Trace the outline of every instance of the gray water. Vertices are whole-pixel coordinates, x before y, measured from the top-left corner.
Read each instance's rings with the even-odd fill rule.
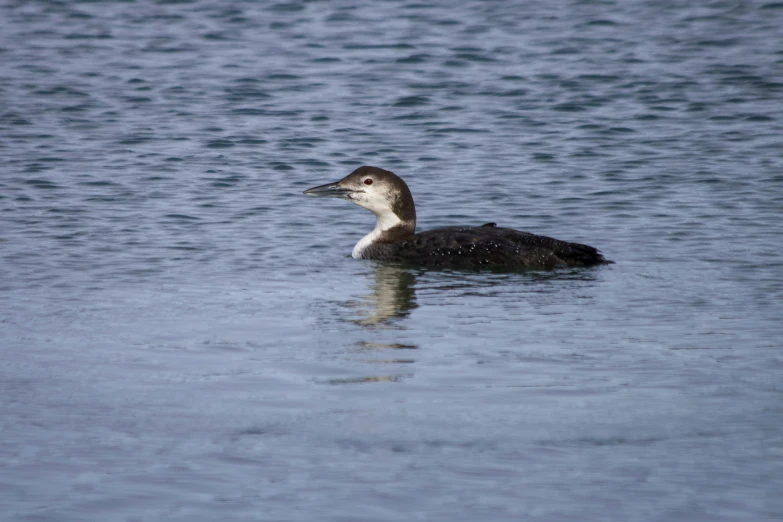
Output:
[[[783,313],[783,4],[772,0],[696,2],[588,1],[524,2],[43,2],[6,0],[0,7],[0,515],[7,521],[409,521],[751,521],[783,519]],[[346,201],[306,199],[301,190],[341,178],[363,163],[391,169],[408,181],[418,204],[419,228],[487,222],[594,245],[617,264],[594,269],[504,274],[418,271],[351,259],[350,249],[373,225],[372,215]]]

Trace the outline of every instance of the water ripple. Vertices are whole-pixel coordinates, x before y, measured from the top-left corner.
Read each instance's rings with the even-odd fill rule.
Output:
[[[527,2],[221,3],[198,0],[145,2],[10,2],[0,5],[0,160],[0,322],[3,326],[4,465],[16,479],[8,487],[12,517],[95,519],[124,518],[165,518],[175,512],[198,518],[244,518],[297,519],[634,519],[652,511],[664,518],[743,519],[779,518],[783,510],[770,492],[782,489],[772,450],[779,441],[779,303],[783,293],[780,244],[783,113],[780,32],[783,3],[768,1],[692,3],[557,1],[553,5]],[[410,182],[421,228],[487,222],[597,245],[618,264],[604,270],[502,275],[400,270],[350,259],[351,248],[373,225],[372,215],[343,201],[303,198],[303,189],[338,179],[364,163],[390,168]]]

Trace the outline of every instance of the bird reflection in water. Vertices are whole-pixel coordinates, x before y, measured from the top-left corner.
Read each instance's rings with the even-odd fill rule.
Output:
[[[415,294],[416,276],[411,270],[397,266],[378,263],[374,268],[374,279],[371,292],[347,303],[348,306],[358,311],[357,316],[352,322],[365,327],[393,327],[395,322],[409,315],[411,311],[417,307]],[[395,346],[390,345],[385,348],[394,348]]]
[[[410,268],[378,263],[373,268],[370,292],[342,303],[350,312],[346,320],[369,331],[390,330],[399,329],[402,322],[417,307],[416,290],[458,297],[498,297],[507,293],[518,298],[520,293],[547,294],[559,295],[565,287],[592,285],[596,280],[596,275],[581,269],[566,269],[554,271],[495,272],[465,273],[438,272],[429,276]],[[403,342],[385,342],[364,340],[354,343],[352,351],[369,356],[362,361],[370,364],[407,365],[417,362],[412,356],[418,346]],[[365,383],[396,382],[413,374],[386,374],[329,380],[329,384],[339,385]],[[423,281],[417,281],[417,275],[422,275]]]
[[[371,291],[367,294],[348,301],[345,306],[352,310],[351,322],[371,330],[395,328],[398,322],[406,317],[417,307],[415,294],[416,276],[411,270],[397,266],[379,263],[373,267]],[[406,365],[414,363],[416,359],[396,356],[388,357],[389,353],[400,354],[404,351],[415,350],[419,347],[410,343],[390,342],[360,341],[355,344],[356,351],[372,356],[364,361],[369,364]],[[390,382],[396,382],[411,374],[397,374],[395,375],[377,375],[362,377],[330,380],[329,384],[348,384]]]
[[[385,376],[375,376],[363,377],[340,379],[331,379],[325,382],[328,384],[334,385],[357,384],[385,382],[396,382],[400,380],[401,376],[395,375],[389,375]]]

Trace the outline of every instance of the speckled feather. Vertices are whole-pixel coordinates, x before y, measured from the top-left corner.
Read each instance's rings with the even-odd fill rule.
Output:
[[[421,232],[401,241],[374,243],[363,252],[362,258],[424,266],[447,268],[507,267],[512,266],[535,268],[553,268],[559,266],[589,266],[609,262],[593,247],[506,228],[500,228],[488,224],[478,227],[450,227]]]

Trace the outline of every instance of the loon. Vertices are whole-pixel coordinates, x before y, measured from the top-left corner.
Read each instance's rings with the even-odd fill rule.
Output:
[[[416,215],[414,200],[406,183],[394,173],[377,167],[363,166],[339,181],[314,187],[304,191],[305,195],[320,197],[333,197],[345,199],[371,211],[376,217],[376,228],[358,242],[352,252],[353,258],[386,261],[426,267],[466,269],[489,268],[511,269],[518,268],[548,269],[559,267],[583,267],[611,263],[596,248],[583,244],[573,243],[497,226],[494,222],[478,226],[455,226],[415,233]]]

